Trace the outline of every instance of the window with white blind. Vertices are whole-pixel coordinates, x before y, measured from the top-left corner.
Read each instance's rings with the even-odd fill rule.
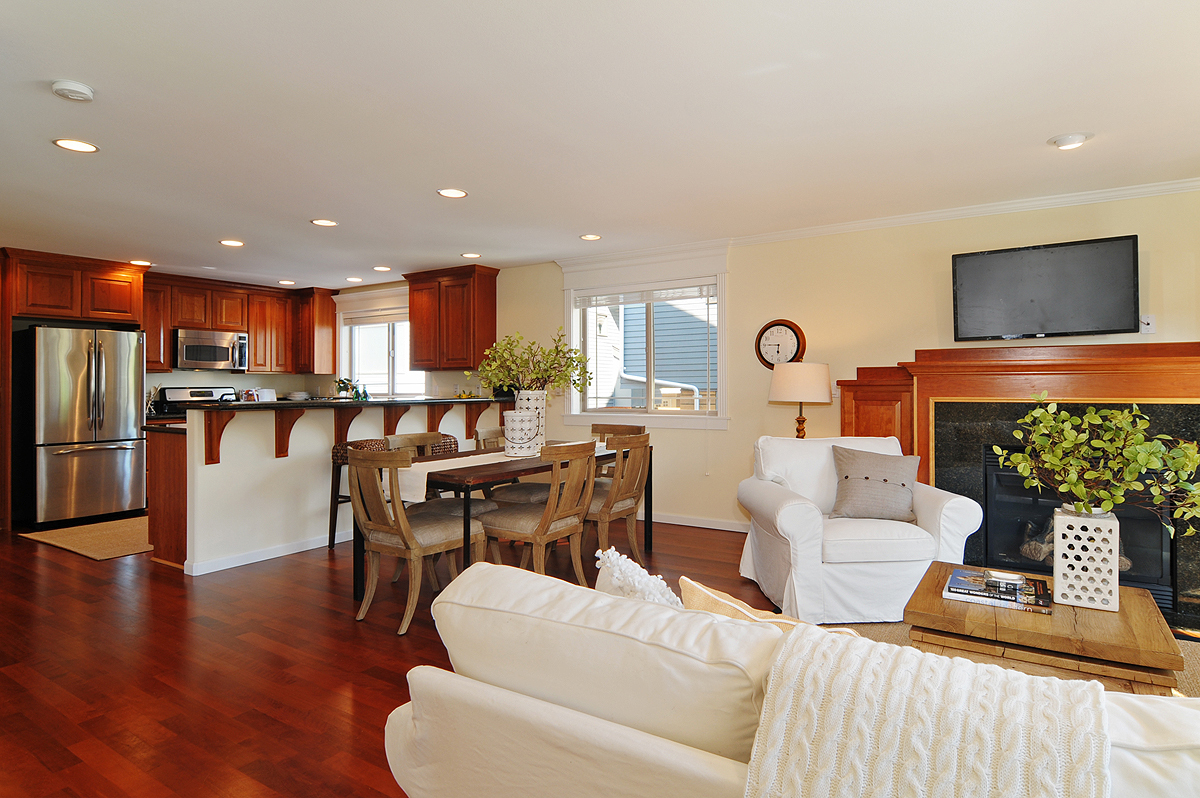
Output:
[[[358,292],[335,297],[343,331],[342,342],[341,375],[365,387],[370,395],[376,399],[420,395],[425,392],[425,372],[409,370],[409,343],[408,296],[406,287],[372,292]]]
[[[716,276],[694,280],[614,288],[576,290],[572,292],[574,339],[588,359],[592,383],[578,399],[580,414],[646,416],[649,424],[669,418],[720,416],[721,401],[721,280]]]

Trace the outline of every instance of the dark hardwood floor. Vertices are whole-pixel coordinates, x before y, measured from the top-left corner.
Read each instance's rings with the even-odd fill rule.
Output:
[[[263,796],[401,796],[382,751],[386,715],[408,699],[405,672],[420,663],[450,668],[430,615],[431,592],[427,583],[407,636],[396,636],[407,588],[407,574],[394,585],[387,581],[395,560],[384,557],[384,578],[366,620],[355,623],[349,543],[194,578],[150,561],[148,553],[102,562],[18,537],[0,538],[0,798],[221,796],[231,798]],[[764,609],[772,606],[754,584],[736,574],[743,534],[656,523],[655,550],[646,564],[675,588],[683,573]],[[572,579],[566,547],[549,559],[549,573]],[[585,570],[594,582],[594,560]]]

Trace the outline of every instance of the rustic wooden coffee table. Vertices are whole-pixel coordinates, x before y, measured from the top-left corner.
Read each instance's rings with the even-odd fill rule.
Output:
[[[911,644],[924,651],[970,659],[1036,675],[1072,679],[1096,679],[1108,690],[1145,694],[1170,695],[1177,684],[1175,672],[1185,667],[1180,649],[1150,593],[1144,589],[1120,587],[1119,613],[1055,604],[1050,615],[944,599],[941,593],[953,570],[965,566],[933,561],[905,609],[904,620],[911,625]]]

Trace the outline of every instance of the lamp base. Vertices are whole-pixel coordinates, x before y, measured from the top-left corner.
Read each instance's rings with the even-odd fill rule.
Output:
[[[796,438],[806,438],[805,427],[806,419],[802,414],[796,418]]]

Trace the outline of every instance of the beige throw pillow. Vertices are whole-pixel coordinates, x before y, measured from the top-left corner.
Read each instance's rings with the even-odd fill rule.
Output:
[[[912,522],[916,520],[912,510],[912,486],[916,479],[920,460],[918,456],[887,455],[836,446],[832,446],[838,480],[836,499],[829,518],[866,518]]]
[[[679,583],[684,609],[708,611],[718,615],[744,620],[770,623],[786,631],[790,631],[794,626],[807,622],[774,613],[770,611],[756,609],[729,595],[698,583],[685,576],[680,576]]]

